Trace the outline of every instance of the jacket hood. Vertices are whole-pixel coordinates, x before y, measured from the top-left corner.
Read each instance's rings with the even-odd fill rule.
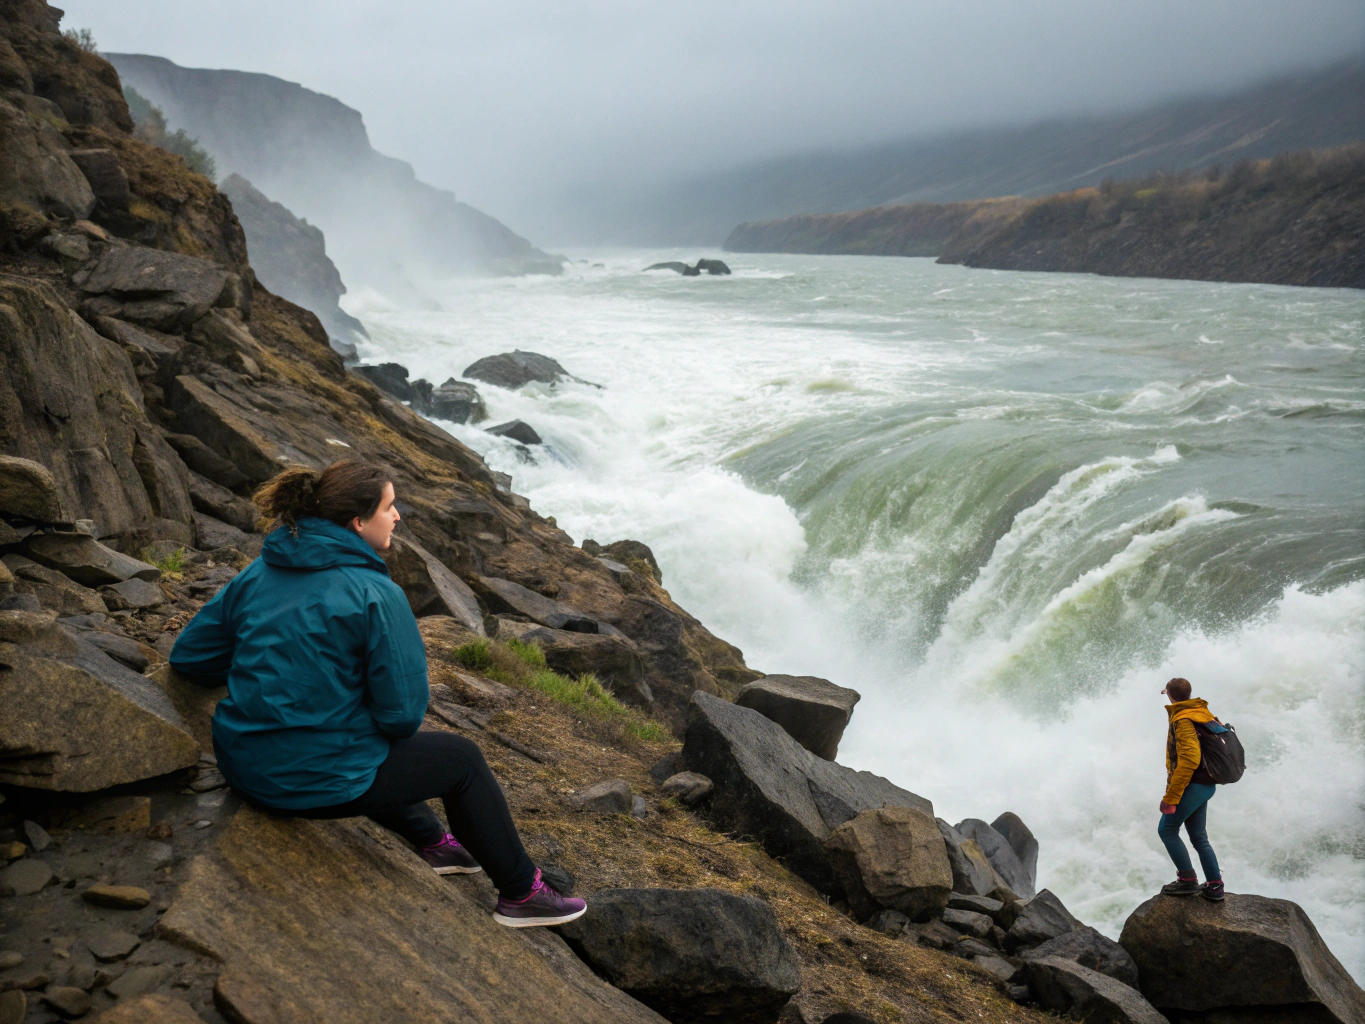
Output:
[[[1215,717],[1208,709],[1207,701],[1201,698],[1194,698],[1189,700],[1172,703],[1166,706],[1169,720],[1172,724],[1179,720],[1188,720],[1201,723],[1214,721]]]
[[[303,517],[298,522],[295,532],[284,525],[270,532],[264,543],[261,557],[268,565],[290,569],[319,570],[342,566],[364,567],[387,574],[387,566],[376,552],[356,533],[329,521],[314,517]]]

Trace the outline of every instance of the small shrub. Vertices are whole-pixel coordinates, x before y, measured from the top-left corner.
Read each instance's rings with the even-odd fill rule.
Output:
[[[546,669],[545,655],[539,645],[533,642],[527,643],[513,637],[508,641],[506,646],[524,663],[528,666],[535,669]]]
[[[98,52],[97,47],[92,31],[88,28],[68,29],[63,32],[63,36],[84,51],[92,53]]]
[[[178,548],[160,559],[155,559],[149,549],[143,551],[143,560],[160,569],[163,576],[172,579],[180,578],[183,574],[186,564],[183,548]]]
[[[455,650],[454,655],[457,662],[467,668],[481,672],[486,672],[493,667],[493,659],[489,641],[485,639],[480,639],[463,644]]]
[[[124,96],[135,126],[134,135],[141,140],[159,147],[182,158],[191,170],[213,180],[217,178],[216,160],[191,136],[181,128],[170,132],[163,112],[148,99],[130,86],[124,86]]]

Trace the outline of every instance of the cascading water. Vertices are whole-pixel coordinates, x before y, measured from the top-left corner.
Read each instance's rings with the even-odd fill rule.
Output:
[[[529,455],[475,427],[447,425],[577,539],[639,538],[653,546],[674,597],[762,670],[822,675],[863,692],[839,758],[929,795],[943,818],[1020,813],[1041,838],[1039,877],[1084,919],[1115,935],[1127,914],[1173,873],[1155,833],[1164,781],[1163,681],[1182,674],[1241,735],[1250,757],[1246,778],[1213,798],[1209,826],[1230,889],[1285,897],[1303,904],[1348,970],[1365,979],[1365,294],[1357,292],[976,271],[919,260],[782,256],[733,257],[734,277],[685,279],[639,268],[675,253],[629,252],[573,264],[564,277],[454,283],[440,296],[452,313],[402,313],[371,292],[348,302],[374,335],[367,357],[396,360],[438,384],[480,356],[521,347],[554,356],[579,376],[605,385],[483,391],[495,419],[526,418],[548,442]]]

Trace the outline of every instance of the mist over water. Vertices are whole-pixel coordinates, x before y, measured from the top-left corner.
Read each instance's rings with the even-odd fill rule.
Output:
[[[440,298],[448,313],[402,312],[372,290],[346,300],[374,338],[366,360],[394,359],[437,384],[482,356],[518,347],[546,353],[603,390],[574,383],[513,393],[481,385],[494,422],[523,417],[547,440],[526,462],[513,444],[471,427],[446,424],[577,540],[635,538],[653,546],[672,596],[764,671],[822,675],[863,693],[839,756],[929,797],[948,821],[1017,811],[1040,837],[1039,884],[1057,891],[1078,916],[1115,936],[1129,912],[1174,874],[1155,833],[1164,781],[1164,680],[1181,674],[1244,739],[1249,773],[1211,803],[1210,834],[1230,889],[1299,901],[1356,979],[1365,977],[1365,296],[1361,292],[980,271],[910,259],[727,255],[734,277],[688,279],[638,268],[679,253],[611,252],[571,265],[564,277],[453,282]]]

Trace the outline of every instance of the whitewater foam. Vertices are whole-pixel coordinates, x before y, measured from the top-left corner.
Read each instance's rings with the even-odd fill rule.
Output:
[[[978,272],[916,260],[727,255],[736,276],[700,280],[638,271],[675,253],[606,253],[560,278],[453,284],[440,301],[458,314],[404,312],[367,293],[346,300],[374,337],[366,356],[398,360],[437,384],[481,356],[517,348],[546,352],[605,391],[574,385],[483,390],[494,422],[522,417],[547,440],[530,454],[473,426],[447,425],[577,539],[641,539],[653,547],[673,597],[763,670],[821,675],[864,692],[840,757],[927,795],[950,821],[1016,810],[1041,838],[1040,882],[1110,935],[1174,870],[1156,838],[1165,732],[1160,686],[1180,674],[1239,730],[1250,755],[1247,777],[1214,797],[1209,828],[1230,886],[1302,903],[1347,969],[1365,978],[1365,819],[1365,542],[1359,361],[1365,298],[1353,292],[1303,294],[1269,287]]]

